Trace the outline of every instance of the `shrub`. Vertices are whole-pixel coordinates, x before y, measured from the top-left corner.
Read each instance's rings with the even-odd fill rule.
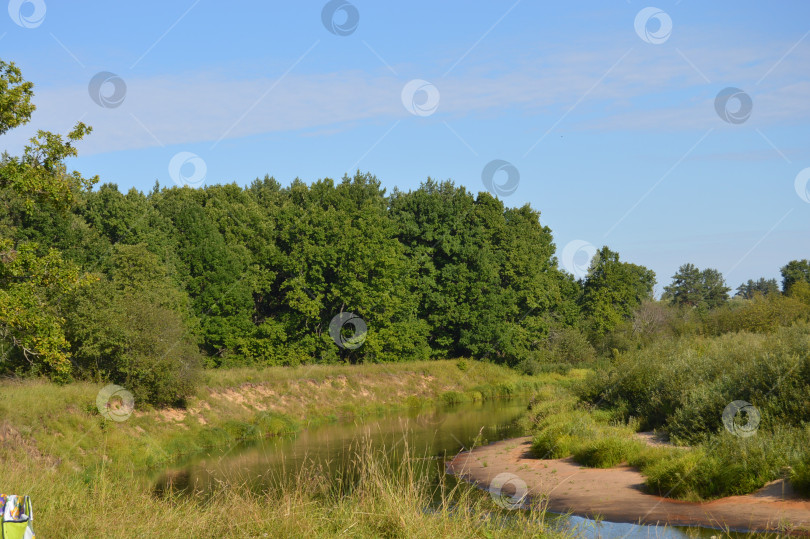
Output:
[[[159,406],[184,404],[186,398],[193,393],[200,374],[201,359],[198,347],[189,339],[184,321],[179,313],[162,305],[152,296],[139,293],[111,292],[111,285],[103,280],[80,292],[72,301],[72,307],[66,325],[72,345],[72,355],[80,376],[111,381],[121,385],[134,394],[136,403],[148,403]]]
[[[569,327],[553,328],[549,333],[548,346],[552,358],[556,361],[571,364],[592,362],[595,358],[595,351],[593,347],[582,333],[578,329]]]
[[[603,468],[609,468],[632,460],[641,450],[640,442],[619,434],[607,434],[586,442],[583,446],[574,451],[573,456],[577,462],[588,467]]]
[[[730,332],[744,332],[770,333],[782,326],[787,326],[797,321],[807,319],[810,312],[810,307],[797,298],[773,294],[765,296],[757,294],[753,299],[730,303],[726,306],[716,310],[709,314],[706,321],[707,330],[712,334],[717,335]]]
[[[201,362],[199,352],[194,344],[187,339],[185,327],[177,314],[138,297],[124,298],[127,304],[123,313],[128,324],[126,332],[126,346],[117,357],[111,358],[110,373],[111,379],[123,385],[132,392],[135,398],[159,406],[184,404],[187,397],[192,394],[199,378]]]
[[[439,396],[439,400],[444,404],[449,405],[457,404],[465,401],[462,394],[456,391],[446,391]]]
[[[543,372],[543,364],[535,359],[524,359],[518,363],[515,367],[516,370],[521,373],[526,375],[530,375],[534,376]]]
[[[800,494],[806,497],[810,496],[810,453],[806,453],[804,457],[795,464],[790,475],[790,482],[794,489]]]
[[[645,300],[633,314],[632,318],[621,323],[611,332],[604,336],[598,343],[598,348],[602,351],[616,349],[622,352],[640,348],[658,340],[667,338],[675,334],[675,326],[680,323],[681,310],[663,301]]]
[[[700,473],[704,470],[700,469],[702,463],[710,463],[711,456],[706,454],[701,450],[694,450],[682,453],[671,458],[661,459],[646,468],[643,472],[646,476],[645,485],[650,492],[663,496],[684,499],[699,499],[700,495],[695,489],[695,483],[705,477]]]
[[[749,438],[739,438],[725,432],[688,451],[672,457],[658,460],[643,468],[648,488],[657,494],[689,499],[709,499],[725,496],[746,494],[755,491],[771,481],[786,475],[789,465],[794,462],[800,462],[802,447],[807,441],[807,437],[794,429],[778,429],[767,434],[761,433]],[[800,463],[794,471],[794,480],[801,484],[804,471],[797,475],[796,471],[802,469]]]
[[[790,288],[787,295],[792,298],[796,299],[806,305],[810,306],[810,283],[804,281],[800,281],[794,283]]]
[[[583,443],[597,434],[598,430],[593,417],[587,412],[579,410],[549,414],[538,422],[532,441],[532,453],[539,458],[564,458],[569,456],[579,449]]]
[[[799,425],[810,411],[810,404],[806,398],[806,390],[810,382],[810,326],[804,324],[789,328],[780,328],[773,336],[737,334],[711,338],[693,337],[663,341],[639,350],[619,354],[607,365],[599,368],[578,387],[578,394],[585,401],[605,408],[622,409],[625,420],[632,416],[640,419],[642,429],[662,428],[681,441],[695,443],[722,429],[722,414],[725,407],[734,400],[746,400],[758,407],[763,417],[763,427],[776,424]]]

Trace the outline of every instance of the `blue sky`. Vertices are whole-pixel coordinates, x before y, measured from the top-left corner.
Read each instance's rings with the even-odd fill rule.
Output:
[[[297,176],[309,182],[359,170],[373,172],[387,188],[413,189],[428,177],[451,179],[475,192],[486,189],[481,173],[493,159],[507,161],[520,178],[498,173],[490,185],[508,205],[532,204],[552,229],[562,265],[577,273],[594,247],[607,244],[627,260],[655,269],[661,289],[682,262],[720,269],[733,287],[750,278],[778,277],[779,268],[789,260],[810,257],[810,206],[804,169],[810,166],[810,3],[656,1],[653,5],[634,1],[519,2],[236,2],[231,4],[209,1],[131,2],[12,0],[0,24],[0,58],[15,61],[34,84],[38,109],[31,124],[2,136],[0,147],[17,153],[37,128],[65,132],[79,119],[95,127],[70,166],[128,189],[149,190],[153,184],[247,182],[269,173],[285,185]],[[715,108],[718,94],[728,87],[740,89],[753,105],[749,112],[734,97],[720,110],[737,123],[724,120]]]

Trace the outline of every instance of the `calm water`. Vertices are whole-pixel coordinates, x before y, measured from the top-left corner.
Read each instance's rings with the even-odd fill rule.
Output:
[[[444,472],[446,459],[468,448],[524,434],[515,422],[526,410],[525,398],[452,406],[428,412],[408,412],[376,418],[362,422],[332,424],[304,431],[293,437],[277,438],[255,443],[240,445],[199,456],[160,475],[156,480],[156,491],[162,491],[171,483],[174,488],[206,495],[218,482],[245,485],[256,491],[264,490],[278,483],[278,477],[295,478],[302,467],[319,466],[336,481],[345,482],[348,489],[356,479],[352,472],[356,451],[361,444],[370,443],[373,449],[387,452],[394,462],[406,449],[410,455],[423,458],[427,465],[422,468],[436,483]],[[654,537],[678,538],[685,537],[711,537],[720,533],[709,530],[670,528],[594,521],[577,517],[560,517],[554,520],[558,526],[575,530],[583,537],[625,537],[629,538]]]

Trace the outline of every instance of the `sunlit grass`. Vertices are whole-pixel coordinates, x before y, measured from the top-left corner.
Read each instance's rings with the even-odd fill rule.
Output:
[[[156,492],[143,475],[133,471],[113,470],[103,464],[80,472],[65,470],[44,470],[32,459],[15,460],[7,453],[3,456],[7,466],[4,487],[7,491],[29,493],[35,502],[37,535],[44,537],[159,537],[163,538],[218,537],[564,537],[562,533],[547,524],[544,512],[539,507],[529,511],[507,511],[498,507],[487,493],[463,483],[449,484],[441,474],[438,481],[424,467],[437,465],[433,460],[413,455],[407,450],[394,453],[383,447],[372,448],[371,444],[360,440],[355,446],[346,470],[352,477],[352,481],[336,481],[316,465],[303,466],[297,474],[273,476],[269,487],[259,492],[250,489],[240,477],[218,481],[212,492],[197,495],[186,492]]]
[[[593,467],[612,467],[624,463],[636,466],[646,477],[647,488],[652,493],[688,500],[700,500],[751,493],[773,480],[788,478],[802,494],[810,493],[810,478],[810,429],[804,424],[807,407],[806,390],[810,367],[810,326],[800,324],[765,335],[742,333],[717,337],[692,337],[660,342],[631,353],[618,354],[612,364],[597,370],[582,383],[567,389],[560,384],[542,389],[524,422],[533,433],[532,449],[539,458],[562,458],[572,456],[578,463]],[[761,422],[751,437],[733,435],[721,422],[725,406],[735,400],[751,401],[761,413]],[[670,436],[676,446],[652,447],[634,435],[636,431],[655,429]]]
[[[107,458],[114,467],[119,461],[132,462],[138,467],[162,467],[177,458],[206,448],[288,433],[332,421],[376,416],[389,411],[431,407],[451,402],[471,402],[531,392],[542,383],[543,378],[523,375],[502,366],[476,361],[446,361],[346,366],[328,365],[239,369],[206,372],[206,381],[184,409],[154,409],[136,402],[134,414],[122,423],[106,420],[97,412],[96,397],[103,384],[75,383],[60,386],[44,380],[0,381],[0,415],[2,423],[40,452],[50,456],[62,466],[85,467]]]

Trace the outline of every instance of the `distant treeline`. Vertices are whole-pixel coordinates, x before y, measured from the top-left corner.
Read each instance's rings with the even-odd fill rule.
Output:
[[[728,290],[719,271],[683,265],[665,292],[666,305],[652,301],[655,274],[642,266],[620,261],[618,254],[605,247],[596,252],[586,279],[578,280],[558,266],[551,231],[540,223],[539,212],[527,206],[511,209],[487,192],[474,194],[450,182],[427,181],[414,191],[386,193],[375,176],[359,173],[341,180],[295,181],[286,188],[268,176],[244,188],[234,184],[193,188],[155,188],[147,194],[133,189],[123,195],[112,183],[93,189],[98,179],[68,172],[63,161],[76,154],[75,143],[91,131],[80,123],[65,137],[41,131],[21,157],[3,154],[0,169],[0,373],[47,376],[62,381],[78,378],[116,381],[136,393],[137,398],[160,404],[179,402],[191,391],[200,366],[289,365],[317,362],[376,362],[465,356],[509,364],[531,373],[553,364],[591,360],[597,353],[630,347],[667,332],[726,331],[790,321],[806,315],[810,261],[793,261],[783,268],[783,290],[773,281],[752,281],[740,287],[740,296],[757,308],[728,305]],[[0,61],[0,133],[27,122],[33,109],[31,88],[14,65]],[[352,313],[368,327],[364,334],[351,336],[363,324],[346,324],[336,333],[329,323],[342,313]]]
[[[60,253],[63,269],[79,276],[80,283],[39,306],[62,320],[73,376],[110,377],[124,382],[162,364],[169,375],[179,362],[194,363],[198,348],[208,366],[326,362],[393,361],[468,356],[516,365],[527,360],[541,363],[592,358],[589,342],[598,348],[611,347],[629,323],[663,305],[641,305],[652,298],[655,275],[644,267],[620,261],[617,254],[604,247],[596,255],[588,276],[580,282],[558,267],[551,233],[531,207],[509,208],[486,192],[475,195],[449,182],[426,181],[417,191],[385,193],[375,177],[360,173],[336,183],[326,178],[309,185],[297,180],[284,189],[272,177],[254,181],[250,186],[216,185],[201,189],[157,187],[147,194],[132,190],[123,195],[114,184],[79,193],[69,211],[26,210],[24,204],[10,204],[2,222],[4,236],[13,238],[13,250],[43,257]],[[679,270],[664,295],[670,302],[707,312],[727,304],[729,291],[718,272],[686,265]],[[329,322],[340,312],[353,312],[368,325],[364,343],[358,347],[338,347],[329,332]],[[5,369],[48,371],[48,364],[37,360],[37,349],[26,359],[19,349],[9,351]],[[742,285],[740,294],[751,299],[757,293],[782,295],[775,282],[763,280]],[[806,260],[785,266],[786,285],[810,279]],[[637,327],[630,332],[640,335],[651,329]],[[6,249],[4,260],[15,259]],[[2,197],[11,203],[13,192]]]

